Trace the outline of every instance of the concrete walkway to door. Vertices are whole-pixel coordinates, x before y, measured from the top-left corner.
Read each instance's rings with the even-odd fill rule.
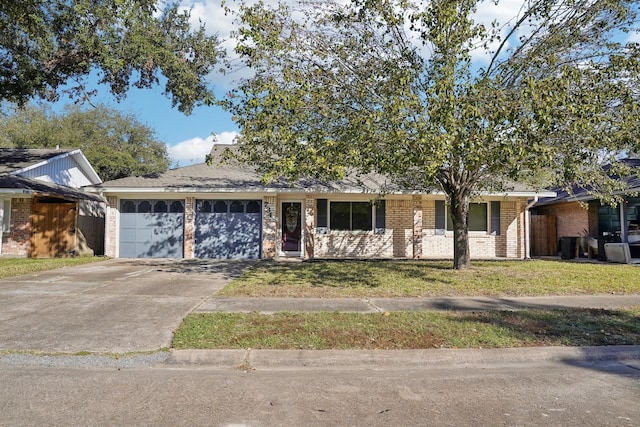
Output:
[[[19,350],[45,352],[106,352],[121,353],[157,350],[170,347],[174,332],[186,315],[195,309],[249,265],[251,261],[176,260],[156,259],[115,259],[95,263],[26,275],[0,280],[0,350]]]

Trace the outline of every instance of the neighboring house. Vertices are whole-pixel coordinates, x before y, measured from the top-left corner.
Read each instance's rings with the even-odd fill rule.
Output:
[[[80,150],[28,149],[0,149],[0,209],[1,237],[0,254],[4,256],[54,257],[63,256],[71,256],[94,249],[100,255],[104,247],[104,203],[100,197],[80,190],[82,186],[99,184],[101,180]]]
[[[540,199],[532,209],[532,255],[556,255],[559,251],[558,241],[563,237],[591,237],[595,239],[610,238],[611,241],[618,241],[633,244],[640,243],[637,236],[640,217],[640,199],[636,195],[640,190],[640,179],[637,174],[623,178],[627,188],[623,194],[623,202],[614,207],[602,204],[584,189],[575,187],[571,195],[564,191],[558,190],[555,197]],[[626,163],[634,169],[640,170],[640,159],[627,159]]]
[[[453,254],[453,231],[446,215],[447,207],[443,193],[423,194],[409,191],[391,190],[383,178],[375,175],[346,179],[338,183],[328,184],[306,179],[293,185],[279,183],[263,185],[258,174],[248,167],[233,164],[219,165],[201,164],[179,168],[154,176],[122,178],[86,189],[104,196],[107,201],[105,255],[113,257],[239,258],[275,258],[279,257],[318,258],[451,258]],[[540,195],[522,187],[506,193],[486,194],[470,207],[470,250],[473,258],[523,258],[527,256],[527,230],[526,212],[529,200]],[[225,147],[216,145],[212,153],[215,159]],[[544,192],[541,196],[551,196],[555,193]]]

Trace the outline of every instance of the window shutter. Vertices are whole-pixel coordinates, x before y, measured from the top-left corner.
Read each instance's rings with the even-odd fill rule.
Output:
[[[492,201],[490,206],[491,212],[491,230],[492,234],[496,235],[500,235],[500,227],[501,229],[500,219],[501,211],[500,213],[501,201]]]
[[[445,202],[439,200],[435,202],[435,235],[445,235],[445,229],[446,225],[445,220],[446,211],[445,206]]]
[[[316,199],[316,207],[317,213],[316,211],[317,221],[316,226],[318,234],[325,234],[327,231],[327,199]]]
[[[386,205],[385,200],[380,200],[376,202],[375,209],[376,207],[375,216],[375,232],[378,234],[384,234],[386,227]]]

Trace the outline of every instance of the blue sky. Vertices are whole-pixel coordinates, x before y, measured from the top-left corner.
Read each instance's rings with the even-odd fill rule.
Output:
[[[125,113],[132,114],[141,122],[146,124],[154,130],[158,139],[167,144],[173,167],[203,162],[207,153],[212,149],[214,138],[211,133],[215,133],[218,143],[231,143],[238,131],[229,114],[217,107],[200,107],[195,109],[191,115],[187,116],[172,107],[170,99],[162,95],[163,86],[159,86],[152,89],[142,90],[132,89],[125,100],[118,103],[110,95],[106,87],[99,88],[99,94],[92,102],[104,103]],[[225,40],[224,46],[229,54],[233,52],[233,42],[229,40],[231,32],[234,28],[232,16],[226,15],[220,5],[221,0],[182,0],[182,7],[191,10],[191,21],[194,26],[201,22],[205,23],[208,32],[212,34],[217,33],[221,39]],[[490,26],[491,21],[496,20],[501,23],[505,23],[517,16],[524,0],[501,0],[497,5],[492,1],[486,0],[480,5],[476,14],[476,20]],[[213,75],[210,80],[218,96],[222,96],[233,86],[233,77]],[[232,0],[227,2],[227,6],[236,7]],[[474,59],[481,64],[485,58],[479,57]],[[640,42],[640,36],[635,33],[634,38]],[[264,0],[267,4],[273,0]]]

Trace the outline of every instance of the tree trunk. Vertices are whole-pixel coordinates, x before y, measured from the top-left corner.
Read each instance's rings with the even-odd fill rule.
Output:
[[[466,269],[471,267],[468,232],[468,220],[470,196],[463,192],[453,192],[450,196],[451,215],[453,220],[454,240],[454,269]]]

